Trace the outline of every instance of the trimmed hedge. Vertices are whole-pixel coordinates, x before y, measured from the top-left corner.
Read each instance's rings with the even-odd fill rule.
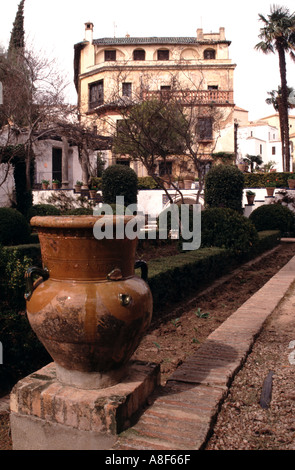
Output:
[[[242,213],[242,201],[244,185],[244,175],[235,165],[216,165],[210,169],[205,178],[205,188],[204,195],[205,205],[209,208],[217,207],[221,208],[230,208]]]
[[[2,207],[0,210],[0,244],[5,245],[15,245],[28,242],[30,236],[31,230],[29,225],[24,215],[17,210],[12,208],[8,208]]]
[[[274,187],[283,188],[288,188],[288,180],[292,173],[286,172],[273,172],[269,173],[244,173],[244,188],[265,188],[266,184],[273,183]]]
[[[280,230],[281,233],[284,234],[294,233],[295,229],[295,214],[287,207],[280,204],[269,204],[258,207],[250,214],[249,219],[255,226],[258,231],[267,230]]]
[[[116,204],[116,196],[124,196],[124,205],[126,206],[137,203],[138,178],[134,170],[127,166],[118,164],[110,166],[103,172],[102,179],[102,190],[103,202],[107,204]]]
[[[31,218],[35,216],[51,216],[60,215],[61,213],[60,209],[51,204],[37,204],[32,206],[29,210],[27,214],[27,219],[29,222]]]
[[[232,250],[237,253],[245,253],[252,249],[258,242],[258,236],[257,231],[254,225],[250,220],[233,209],[221,208],[211,208],[202,212],[201,219],[202,247],[210,246],[223,247]]]
[[[271,249],[279,243],[280,237],[280,231],[259,232],[259,240],[255,247],[247,253],[243,253],[239,256],[235,253],[224,248],[202,248],[198,250],[184,253],[174,256],[152,260],[148,264],[148,269],[149,273],[148,280],[153,296],[155,314],[160,314],[160,310],[166,305],[172,302],[178,303],[189,295],[198,292],[219,277],[226,274],[243,262],[250,260],[266,251]]]

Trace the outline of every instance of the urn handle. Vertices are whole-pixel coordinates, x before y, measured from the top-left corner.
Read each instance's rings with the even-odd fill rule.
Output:
[[[135,262],[135,269],[140,268],[141,270],[141,278],[145,281],[147,282],[148,280],[148,267],[146,262],[142,260],[139,260]]]
[[[47,268],[41,269],[43,268],[35,267],[31,267],[26,271],[25,275],[26,285],[26,291],[24,296],[27,301],[30,300],[31,297],[35,287],[34,286],[33,275],[37,275],[43,278],[44,281],[48,279],[49,277],[49,272]]]

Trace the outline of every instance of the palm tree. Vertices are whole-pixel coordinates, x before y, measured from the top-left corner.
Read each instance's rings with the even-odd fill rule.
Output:
[[[265,24],[260,30],[259,38],[263,40],[254,47],[266,54],[277,52],[279,57],[279,65],[281,81],[281,102],[278,110],[282,129],[283,129],[282,144],[283,170],[290,171],[290,158],[289,135],[288,99],[287,75],[286,60],[286,54],[289,54],[292,59],[295,60],[295,55],[293,51],[295,51],[295,13],[290,14],[289,8],[273,5],[267,19],[261,13],[258,18]]]
[[[269,96],[270,97],[266,99],[266,103],[272,105],[275,111],[279,113],[279,116],[283,115],[282,114],[282,91],[280,86],[279,85],[278,90],[272,90],[271,92],[267,92]],[[281,141],[285,143],[285,131],[283,123],[283,119],[280,119],[280,125]],[[289,97],[293,91],[294,93],[294,88],[287,87],[287,93]],[[288,109],[293,107],[293,105],[288,101]],[[288,128],[289,130],[289,125]]]

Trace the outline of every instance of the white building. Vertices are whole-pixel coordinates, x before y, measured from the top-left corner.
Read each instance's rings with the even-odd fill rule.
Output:
[[[263,165],[273,162],[274,163],[273,167],[278,172],[283,171],[282,162],[281,142],[279,136],[279,130],[275,127],[270,125],[266,122],[260,121],[256,121],[238,127],[237,135],[238,159],[240,161],[244,159],[248,155],[260,155],[263,161]]]

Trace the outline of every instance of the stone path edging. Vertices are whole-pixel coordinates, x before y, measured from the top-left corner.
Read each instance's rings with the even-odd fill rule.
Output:
[[[198,349],[195,354],[186,360],[172,375],[165,386],[154,396],[152,405],[145,411],[136,424],[120,435],[112,450],[201,450],[205,445],[219,410],[228,392],[231,382],[251,351],[252,347],[266,320],[278,306],[284,298],[295,279],[295,256],[285,266],[223,323],[220,327],[216,329]]]

